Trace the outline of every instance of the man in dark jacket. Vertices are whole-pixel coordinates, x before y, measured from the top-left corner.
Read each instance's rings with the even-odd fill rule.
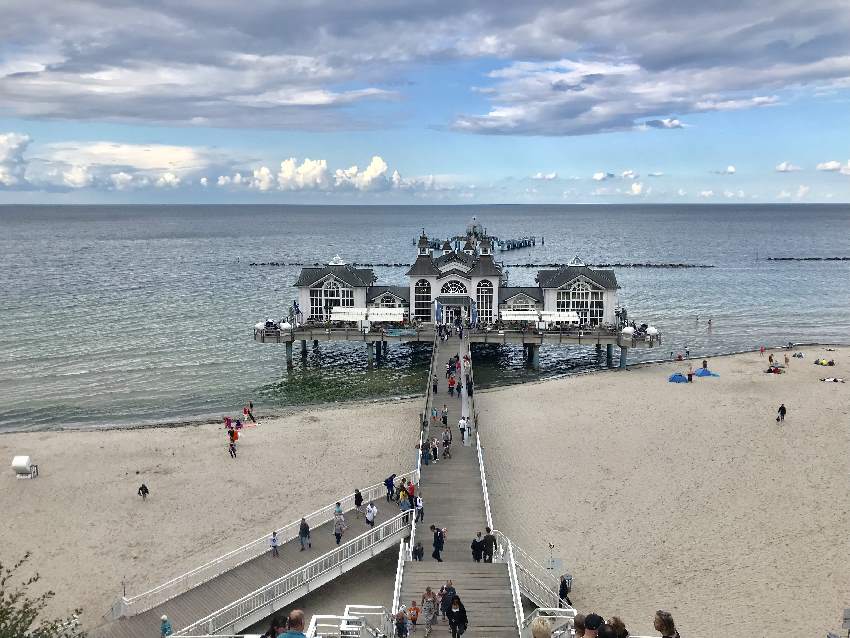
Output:
[[[486,533],[483,539],[483,561],[486,563],[492,563],[494,552],[497,546],[496,538],[489,527],[485,528]]]
[[[444,549],[444,535],[442,529],[439,528],[432,524],[429,529],[433,532],[433,546],[434,550],[432,554],[432,557],[439,562],[443,562],[440,556],[440,552]]]
[[[472,559],[476,562],[480,563],[482,559],[484,547],[483,545],[483,541],[481,537],[481,532],[479,531],[476,536],[472,541],[471,545],[472,555]]]
[[[559,593],[559,607],[561,607],[564,602],[571,607],[573,606],[568,596],[569,590],[568,584],[566,579],[564,575],[560,576]]]
[[[468,617],[464,606],[457,595],[453,595],[446,614],[452,634],[452,638],[459,638],[467,630],[468,624]]]

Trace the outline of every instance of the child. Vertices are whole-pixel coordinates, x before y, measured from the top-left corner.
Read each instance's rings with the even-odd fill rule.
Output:
[[[421,611],[414,599],[411,603],[407,611],[410,627],[410,633],[416,632],[415,631],[419,615]]]
[[[407,638],[409,634],[407,627],[407,620],[403,611],[399,611],[396,615],[395,620],[395,634],[396,638]]]

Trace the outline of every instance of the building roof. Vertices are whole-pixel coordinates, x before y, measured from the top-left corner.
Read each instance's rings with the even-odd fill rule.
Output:
[[[419,248],[425,248],[429,247],[430,243],[426,235],[423,233],[420,237],[417,244]]]
[[[463,263],[468,266],[472,266],[474,261],[474,256],[462,252],[458,253],[454,252],[434,258],[434,264],[438,267],[443,266],[453,261],[458,261]]]
[[[563,266],[556,270],[542,270],[538,272],[536,279],[541,288],[559,288],[565,284],[579,277],[584,277],[605,289],[612,290],[619,288],[614,271],[612,270],[595,270],[585,266]]]
[[[482,255],[478,257],[469,273],[470,276],[489,277],[501,277],[502,273],[501,269],[496,263],[492,255]]]
[[[470,274],[461,270],[456,268],[452,268],[452,269],[439,273],[438,279],[442,279],[452,277],[456,277],[465,279],[470,280],[471,278]]]
[[[503,287],[499,286],[499,304],[505,303],[509,299],[520,294],[523,294],[539,303],[543,303],[543,293],[540,287]]]
[[[414,263],[406,273],[409,276],[421,276],[440,275],[440,270],[435,266],[434,261],[430,256],[424,255],[419,255]]]
[[[368,268],[356,268],[348,264],[334,265],[329,264],[324,266],[302,268],[301,272],[298,279],[294,285],[298,287],[310,286],[329,275],[331,275],[350,286],[355,287],[366,287],[375,282],[376,277],[372,269]]]
[[[452,248],[451,244],[447,238],[443,243],[442,246],[442,250],[445,251],[451,252]]]
[[[408,286],[375,285],[368,288],[366,295],[367,302],[371,302],[379,298],[385,293],[389,293],[409,303],[409,292],[410,290]]]

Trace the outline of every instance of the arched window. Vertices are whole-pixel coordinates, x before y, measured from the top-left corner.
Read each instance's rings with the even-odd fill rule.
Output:
[[[479,322],[483,324],[488,324],[493,322],[493,284],[487,280],[482,280],[477,284],[476,295],[476,301],[477,305]]]
[[[442,286],[441,290],[441,294],[468,294],[467,289],[464,284],[458,281],[453,280],[447,282]]]
[[[319,319],[329,319],[330,317],[332,308],[340,306],[345,307],[354,307],[354,301],[353,289],[349,287],[342,287],[335,279],[328,279],[319,288],[310,288],[310,316]]]
[[[431,321],[431,310],[432,306],[431,289],[431,285],[429,281],[422,279],[417,281],[414,287],[414,317],[422,321],[427,322]]]
[[[593,325],[601,324],[604,314],[603,291],[599,290],[592,290],[587,283],[579,281],[575,283],[568,289],[558,290],[556,309],[559,313],[571,311],[577,313],[581,322]]]

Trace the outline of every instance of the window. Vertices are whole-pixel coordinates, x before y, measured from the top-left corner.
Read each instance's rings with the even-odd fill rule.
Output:
[[[479,322],[485,324],[493,323],[493,286],[491,281],[483,280],[478,283],[477,288],[476,301],[477,305]]]
[[[458,281],[453,280],[445,283],[441,289],[441,294],[468,294],[467,289],[464,284]]]
[[[597,325],[602,322],[604,312],[603,291],[593,290],[585,282],[576,282],[568,289],[557,291],[556,312],[567,312],[572,311],[577,313],[581,322],[593,325]]]
[[[402,307],[402,302],[392,295],[388,293],[384,293],[382,296],[377,299],[376,306],[384,308],[393,308]]]
[[[352,288],[348,287],[341,287],[337,281],[333,279],[329,279],[319,288],[310,288],[310,317],[318,319],[329,319],[332,308],[340,306],[345,307],[354,307],[354,292]]]
[[[510,300],[507,305],[509,310],[514,311],[519,311],[536,310],[536,303],[527,296],[521,295]]]
[[[416,282],[414,289],[414,318],[427,322],[431,321],[431,308],[432,304],[431,293],[431,285],[427,280],[421,279]]]

